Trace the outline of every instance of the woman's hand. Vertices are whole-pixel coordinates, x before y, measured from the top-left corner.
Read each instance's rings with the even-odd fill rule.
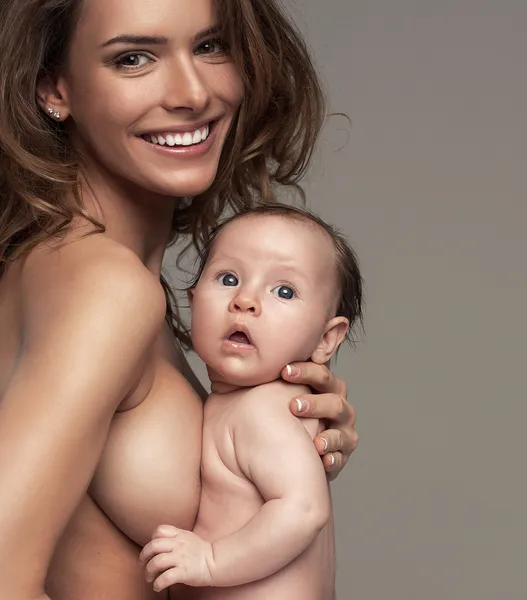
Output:
[[[335,479],[346,464],[350,455],[356,448],[358,444],[358,435],[355,429],[355,412],[353,408],[347,401],[347,387],[345,382],[335,376],[326,366],[310,362],[288,364],[281,372],[282,378],[289,382],[308,385],[318,393],[298,397],[293,399],[290,404],[290,410],[295,415],[308,418],[317,418],[323,420],[329,428],[315,437],[314,441],[330,480]]]

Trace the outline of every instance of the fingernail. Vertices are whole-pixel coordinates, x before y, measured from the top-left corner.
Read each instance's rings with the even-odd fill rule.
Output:
[[[289,377],[293,377],[297,376],[300,372],[300,369],[295,365],[287,365],[286,368],[287,373]]]
[[[324,444],[323,452],[327,451],[328,447],[328,443],[327,439],[323,438],[321,438]]]
[[[335,458],[333,454],[331,454],[330,457],[330,466],[333,466],[335,463]]]
[[[296,399],[297,405],[297,411],[300,412],[304,411],[307,407],[307,402],[298,398]]]

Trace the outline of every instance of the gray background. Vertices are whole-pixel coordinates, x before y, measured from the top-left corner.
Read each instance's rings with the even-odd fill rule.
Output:
[[[367,286],[366,335],[355,351],[343,350],[335,369],[349,382],[351,403],[356,407],[361,441],[346,470],[333,485],[337,531],[339,600],[526,600],[527,493],[525,459],[527,341],[527,211],[524,198],[527,167],[527,2],[520,0],[345,0],[338,2],[302,0],[291,7],[296,21],[307,36],[327,88],[331,110],[346,112],[352,120],[352,128],[336,117],[328,122],[313,166],[305,184],[310,206],[346,232],[359,254]],[[335,151],[350,137],[345,149]]]

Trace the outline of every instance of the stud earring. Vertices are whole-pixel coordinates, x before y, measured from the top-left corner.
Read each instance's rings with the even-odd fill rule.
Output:
[[[56,119],[60,119],[60,112],[56,111],[51,107],[48,107],[47,111],[49,114],[51,116]]]

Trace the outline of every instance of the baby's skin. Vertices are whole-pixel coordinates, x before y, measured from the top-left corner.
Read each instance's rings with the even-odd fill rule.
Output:
[[[148,579],[157,591],[171,586],[171,597],[205,600],[327,600],[334,598],[335,562],[334,530],[330,493],[326,475],[312,439],[325,427],[315,419],[298,419],[289,410],[290,397],[311,392],[307,388],[283,382],[278,376],[284,365],[308,359],[326,364],[346,335],[350,322],[344,317],[335,315],[339,293],[333,245],[328,235],[311,223],[274,216],[245,216],[228,224],[215,240],[197,284],[189,293],[192,311],[192,338],[196,351],[206,363],[213,390],[205,402],[201,467],[202,485],[199,514],[192,533],[166,524],[158,527],[140,555]]]

